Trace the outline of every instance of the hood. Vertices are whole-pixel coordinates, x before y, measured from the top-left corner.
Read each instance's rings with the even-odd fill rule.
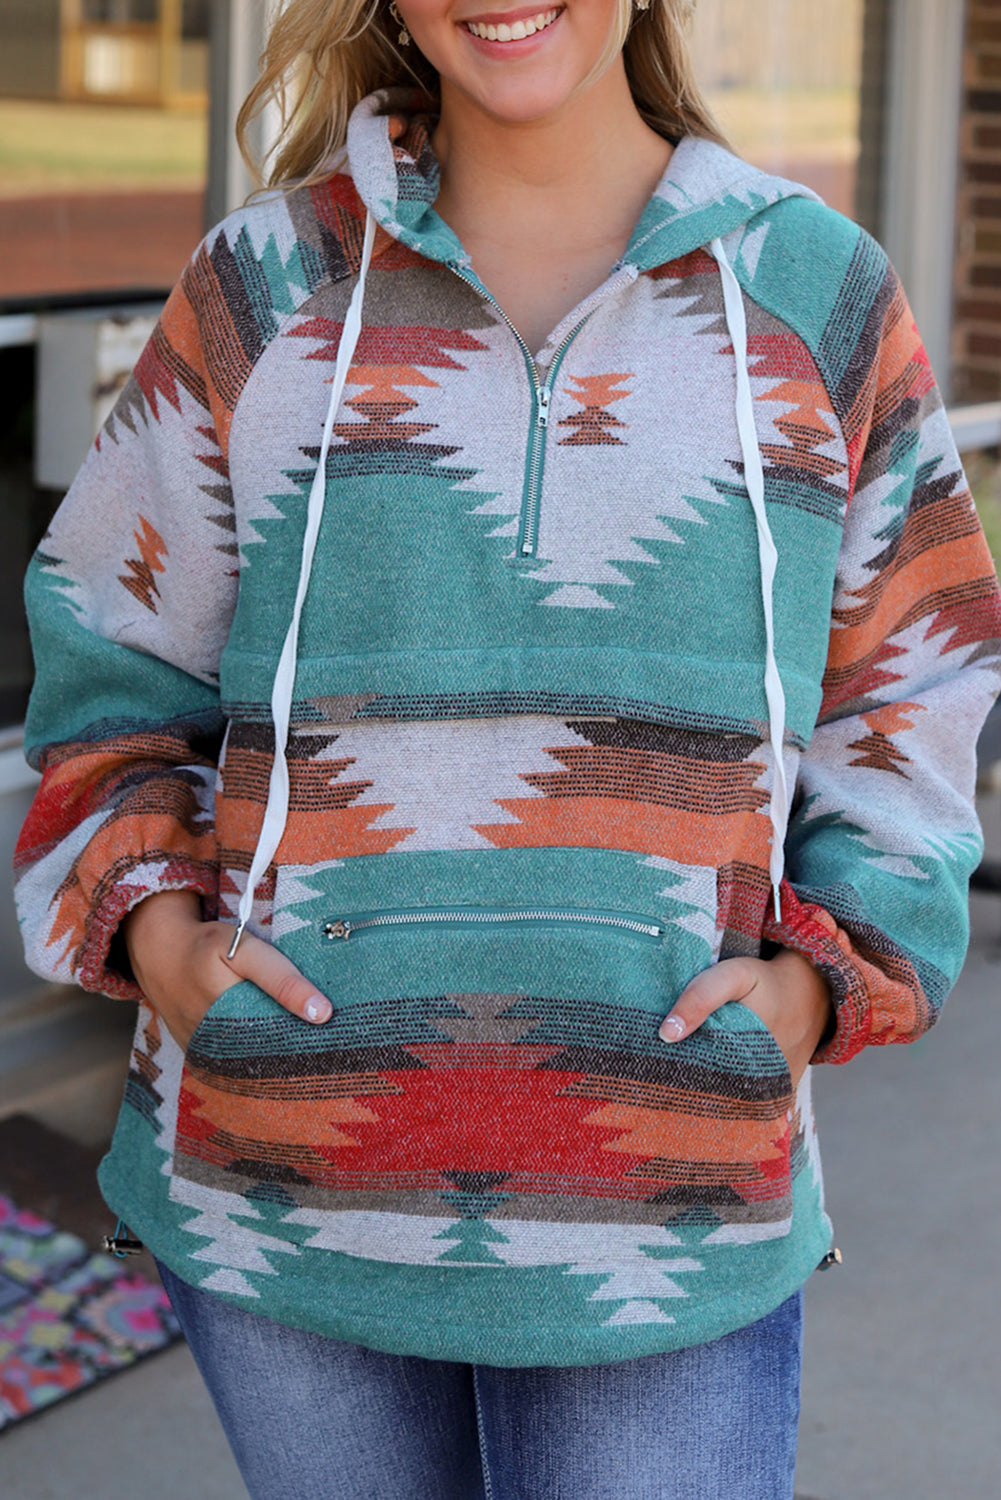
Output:
[[[433,210],[440,186],[440,170],[429,141],[434,122],[428,99],[412,90],[393,89],[377,92],[360,101],[349,121],[347,151],[350,173],[366,209],[388,233],[427,258],[469,267],[469,258],[455,234]],[[646,271],[731,234],[780,201],[793,197],[818,197],[803,185],[763,172],[711,141],[687,136],[678,143],[668,167],[638,221],[621,263]]]

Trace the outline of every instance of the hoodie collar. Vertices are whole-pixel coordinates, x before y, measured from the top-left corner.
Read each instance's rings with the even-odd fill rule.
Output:
[[[429,141],[435,120],[434,106],[427,96],[413,90],[387,89],[369,95],[356,106],[349,119],[347,139],[348,164],[354,184],[367,210],[388,234],[429,259],[469,266],[469,258],[457,236],[432,208],[440,188],[440,168]]]
[[[817,198],[814,192],[800,184],[765,173],[714,142],[689,135],[678,142],[668,166],[636,225],[623,259],[643,270],[674,260],[733,232],[782,199],[797,197]]]
[[[347,142],[348,162],[355,186],[367,209],[386,232],[427,258],[469,267],[469,258],[458,238],[433,209],[440,185],[440,168],[431,146],[435,104],[415,90],[387,89],[369,95],[355,107],[349,122]],[[681,139],[664,174],[639,219],[621,263],[646,271],[723,238],[784,198],[817,196],[804,186],[761,171],[711,141],[691,136]]]

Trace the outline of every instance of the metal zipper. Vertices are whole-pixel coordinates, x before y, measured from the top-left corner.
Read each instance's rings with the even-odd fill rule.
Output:
[[[559,925],[590,926],[621,931],[640,938],[656,941],[663,940],[665,930],[663,926],[647,918],[627,913],[537,908],[443,908],[366,912],[329,920],[322,925],[321,932],[328,941],[346,940],[360,931],[415,925],[503,925],[540,923]]]
[[[534,359],[517,328],[487,288],[473,275],[467,274],[457,262],[448,262],[450,269],[461,279],[487,298],[514,336],[522,351],[533,388],[534,412],[529,438],[527,473],[522,502],[518,552],[524,556],[534,555],[537,546],[540,491],[550,406],[555,378],[564,353],[591,315],[592,308],[564,337],[553,356],[546,381],[542,382]]]
[[[534,433],[535,440],[522,507],[522,522],[518,550],[525,556],[535,555],[538,539],[539,504],[541,496],[541,484],[553,383],[566,350],[589,317],[590,313],[562,339],[553,357],[546,383],[539,384],[536,370],[536,419]],[[533,359],[531,368],[536,369]]]

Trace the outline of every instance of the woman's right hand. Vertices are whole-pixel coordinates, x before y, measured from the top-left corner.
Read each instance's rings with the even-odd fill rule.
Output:
[[[251,981],[291,1013],[318,1025],[331,1018],[332,1006],[285,956],[271,945],[245,931],[233,959],[226,957],[236,929],[229,923],[202,921],[199,897],[192,891],[164,891],[147,897],[126,916],[121,929],[137,983],[180,1047],[186,1048],[196,1028],[214,1001],[228,988],[242,979]]]

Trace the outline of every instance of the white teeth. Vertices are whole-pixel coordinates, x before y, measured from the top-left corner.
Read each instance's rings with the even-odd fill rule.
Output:
[[[489,24],[473,22],[466,22],[467,28],[473,35],[491,41],[498,41],[504,43],[523,39],[549,27],[560,13],[562,7],[558,7],[523,20],[518,20],[512,23]]]

